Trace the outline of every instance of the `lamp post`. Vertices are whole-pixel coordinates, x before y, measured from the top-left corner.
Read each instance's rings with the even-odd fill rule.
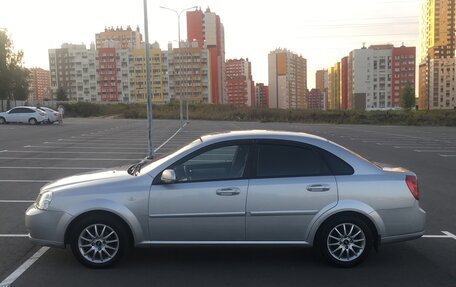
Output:
[[[183,64],[182,57],[182,53],[180,47],[181,40],[180,33],[180,17],[183,12],[193,9],[197,9],[197,6],[194,6],[187,8],[178,11],[174,9],[162,6],[160,6],[160,8],[174,12],[176,14],[178,22],[178,45],[180,57],[180,70],[179,68],[180,74],[180,80],[181,78],[180,85],[180,95],[179,99],[180,103],[180,123],[182,127],[183,125],[183,108],[182,89],[183,76],[182,69],[182,62]],[[187,109],[187,122],[188,120],[188,107]],[[188,105],[188,96],[187,98],[187,107]]]
[[[148,28],[147,5],[147,0],[143,0],[144,6],[144,16],[145,38],[146,60],[146,79],[147,101],[147,109],[148,131],[148,157],[146,158],[152,159],[154,155],[154,152],[152,138],[152,101],[151,97],[150,76],[150,54]]]

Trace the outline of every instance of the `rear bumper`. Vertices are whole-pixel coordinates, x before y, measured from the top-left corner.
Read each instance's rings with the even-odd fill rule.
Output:
[[[425,233],[426,212],[417,205],[410,208],[404,208],[389,210],[383,210],[377,211],[384,223],[385,229],[384,234],[381,234],[381,243],[392,243],[416,239],[421,237]]]
[[[424,235],[424,230],[419,232],[414,233],[398,235],[386,237],[382,237],[381,240],[381,244],[384,244],[393,243],[411,240],[420,238],[421,237]]]

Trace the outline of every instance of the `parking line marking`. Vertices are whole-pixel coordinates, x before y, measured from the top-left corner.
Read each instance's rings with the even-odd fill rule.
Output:
[[[73,147],[52,146],[51,145],[47,146],[39,146],[27,145],[29,146],[24,146],[24,148],[55,148],[74,149],[101,149],[106,150],[108,147],[95,146],[96,147],[89,147],[85,146],[81,147],[80,146],[76,147],[72,146]],[[143,150],[146,148],[140,148],[116,147],[109,147],[110,148],[108,149],[127,150]]]
[[[0,203],[32,203],[36,201],[33,200],[0,200]]]
[[[455,240],[456,240],[456,235],[451,233],[447,231],[443,231],[441,232],[447,235],[447,236]]]
[[[85,161],[83,160],[90,161],[136,161],[141,160],[137,158],[135,159],[128,159],[108,158],[56,158],[58,157],[50,158],[30,158],[10,157],[0,157],[0,159],[22,160],[68,160],[75,161],[73,160],[81,161]]]
[[[49,151],[29,150],[24,151],[14,150],[7,150],[7,152],[12,153],[52,153],[63,154],[72,153],[76,154],[80,153],[82,154],[87,153],[92,154],[126,154],[124,153],[133,154],[143,154],[145,153],[133,152],[117,152],[99,151],[100,152],[92,151],[75,151],[71,152],[61,151]]]
[[[454,154],[450,155],[446,154],[440,154],[441,157],[456,157],[456,155]]]
[[[113,146],[134,146],[147,147],[147,143],[137,144],[139,143],[112,143],[112,141],[108,141],[104,142],[43,142],[43,144],[65,145],[77,144],[80,145],[87,145],[87,144],[91,145],[96,144],[103,145],[108,147]]]
[[[456,152],[456,150],[414,150],[415,152],[424,153],[428,152],[431,153],[452,153]]]
[[[28,259],[11,274],[5,279],[0,283],[0,286],[9,286],[19,277],[36,261],[50,248],[48,247],[41,247],[39,250]]]
[[[53,181],[51,180],[28,180],[14,179],[10,179],[6,180],[6,179],[4,180],[0,179],[0,182],[9,182],[26,183],[47,183]]]
[[[0,238],[16,238],[27,237],[28,239],[29,235],[29,234],[0,234]],[[2,285],[0,284],[0,286],[4,286]]]
[[[0,169],[39,169],[58,170],[100,170],[105,168],[101,168],[83,167],[29,167],[31,166],[24,167],[20,167],[16,166],[12,167],[4,166],[0,166]]]

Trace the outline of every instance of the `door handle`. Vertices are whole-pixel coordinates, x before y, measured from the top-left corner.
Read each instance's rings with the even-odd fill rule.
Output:
[[[237,188],[233,187],[234,188],[223,188],[216,190],[216,194],[220,196],[230,196],[239,195],[241,191],[239,190],[241,189]]]
[[[306,189],[308,190],[306,191],[317,192],[323,192],[328,191],[330,190],[330,186],[326,184],[314,184],[312,185],[308,185]]]

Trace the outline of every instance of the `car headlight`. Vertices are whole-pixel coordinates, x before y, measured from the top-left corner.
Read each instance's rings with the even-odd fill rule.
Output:
[[[40,194],[37,199],[35,204],[36,208],[44,210],[48,209],[49,206],[52,200],[52,192],[47,192]]]

